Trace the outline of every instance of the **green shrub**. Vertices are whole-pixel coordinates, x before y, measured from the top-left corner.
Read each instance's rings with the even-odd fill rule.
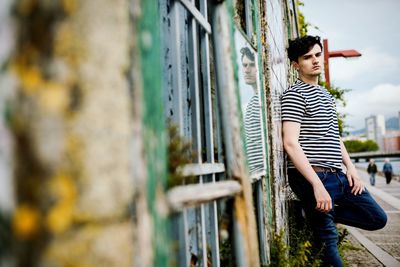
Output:
[[[373,151],[377,151],[379,148],[378,144],[375,142],[371,140],[364,141],[356,140],[348,140],[343,142],[346,148],[349,153],[364,152]]]

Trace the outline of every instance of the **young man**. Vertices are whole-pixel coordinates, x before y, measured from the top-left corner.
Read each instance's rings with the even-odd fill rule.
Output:
[[[324,253],[325,266],[343,266],[337,244],[338,238],[336,222],[369,230],[376,230],[385,227],[387,216],[380,206],[376,203],[364,186],[339,136],[337,118],[334,99],[325,88],[318,85],[318,79],[322,69],[322,46],[319,37],[307,36],[289,42],[288,55],[300,78],[288,89],[283,93],[282,102],[283,139],[285,149],[289,157],[288,164],[288,177],[291,188],[301,201],[308,221],[314,233],[316,240],[321,243]],[[342,170],[342,162],[346,168],[346,175]]]
[[[254,95],[258,94],[257,87],[257,67],[255,63],[255,56],[253,52],[248,47],[244,47],[240,49],[242,66],[243,68],[243,76],[246,84],[250,85],[252,87]]]
[[[255,61],[255,55],[247,46],[240,49],[243,74],[244,79],[246,84],[251,86],[253,91],[253,95],[247,105],[245,112],[244,124],[246,141],[246,154],[249,166],[249,171],[251,175],[256,175],[263,172],[264,168],[264,161],[262,141],[261,122],[261,109],[257,84],[257,67]]]

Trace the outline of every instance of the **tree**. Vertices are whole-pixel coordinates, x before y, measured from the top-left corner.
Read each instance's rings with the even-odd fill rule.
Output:
[[[379,147],[377,143],[372,140],[368,140],[366,141],[365,141],[363,145],[364,145],[364,150],[367,151],[375,151],[379,150]]]
[[[299,10],[298,11],[298,18],[299,28],[300,36],[302,36],[302,37],[307,35],[309,23],[308,24],[305,20],[304,14]],[[304,3],[301,1],[297,1],[297,6],[304,6]]]
[[[298,17],[299,29],[299,33],[301,37],[306,36],[308,33],[308,27],[312,27],[316,29],[320,29],[318,27],[305,20],[305,17],[303,13],[298,9]],[[298,0],[296,1],[297,7],[304,6],[304,4],[302,1]]]
[[[379,148],[378,144],[372,140],[363,141],[357,140],[348,140],[343,142],[346,148],[349,153],[364,152],[373,151],[377,151]]]
[[[346,106],[345,93],[346,93],[352,90],[350,89],[343,89],[339,87],[332,84],[331,83],[329,87],[327,87],[325,82],[323,81],[319,84],[325,87],[331,95],[335,98],[337,105],[340,105],[344,107]],[[339,130],[339,134],[341,137],[345,133],[344,130],[346,126],[345,122],[346,116],[347,114],[339,112],[337,112],[338,124]]]

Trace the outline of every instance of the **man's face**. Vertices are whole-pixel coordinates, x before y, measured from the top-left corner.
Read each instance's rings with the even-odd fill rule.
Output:
[[[321,74],[322,70],[322,52],[321,47],[317,44],[315,44],[311,50],[307,53],[303,55],[298,58],[298,62],[294,62],[294,67],[299,71],[299,75],[302,76],[317,76]]]
[[[257,69],[254,61],[251,61],[245,54],[242,59],[243,72],[244,76],[245,83],[249,85],[256,85],[257,79]]]

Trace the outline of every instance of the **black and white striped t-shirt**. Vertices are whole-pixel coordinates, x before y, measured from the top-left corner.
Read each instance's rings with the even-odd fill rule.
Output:
[[[255,94],[250,100],[246,107],[245,116],[245,120],[244,124],[245,128],[246,144],[246,152],[248,161],[249,169],[250,174],[253,174],[264,171],[264,161],[262,140],[262,136],[261,119],[260,115],[261,113],[261,109],[258,94]]]
[[[298,79],[294,85],[284,92],[282,98],[282,121],[291,121],[300,123],[299,143],[311,165],[341,169],[342,158],[335,102],[334,98],[330,95],[326,89],[320,86],[316,86],[305,83]],[[294,168],[293,163],[289,158],[288,163],[288,168]]]

